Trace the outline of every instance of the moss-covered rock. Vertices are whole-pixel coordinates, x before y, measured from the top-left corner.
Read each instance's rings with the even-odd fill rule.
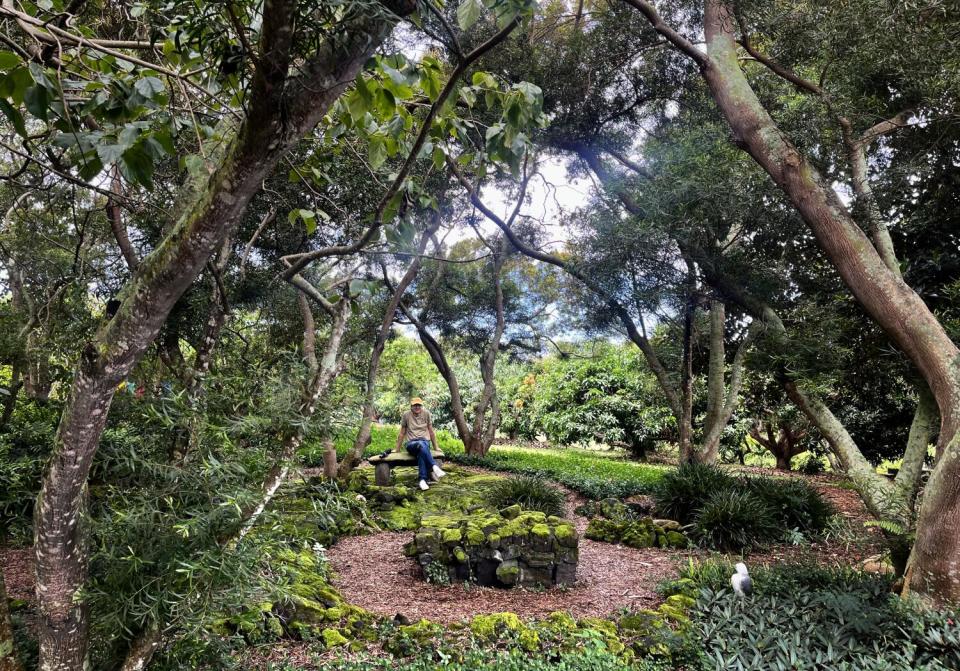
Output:
[[[530,651],[536,650],[539,646],[540,640],[539,634],[535,629],[528,626],[514,613],[505,612],[486,615],[478,615],[470,622],[470,629],[474,636],[485,642],[494,642],[506,639],[516,641],[521,648]]]
[[[349,643],[349,639],[345,637],[335,628],[325,628],[321,633],[325,645],[328,649],[348,644]]]
[[[660,526],[656,525],[652,519],[648,517],[635,520],[612,520],[599,517],[591,519],[585,532],[585,537],[589,539],[604,542],[620,544],[635,548],[646,548],[655,547],[677,549],[687,548],[689,541],[680,531],[666,530]]]

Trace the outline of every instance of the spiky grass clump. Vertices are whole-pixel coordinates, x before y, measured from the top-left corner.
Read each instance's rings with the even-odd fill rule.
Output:
[[[653,496],[658,514],[685,524],[692,522],[697,515],[698,511],[714,493],[735,489],[737,480],[716,466],[697,464],[683,464],[674,470],[666,473],[656,485]]]
[[[539,511],[548,515],[563,516],[564,495],[559,489],[551,485],[543,477],[521,476],[505,479],[493,485],[490,491],[490,503],[497,508],[504,508],[518,503],[524,510]]]
[[[797,529],[804,532],[819,532],[824,530],[829,520],[835,513],[833,506],[812,486],[804,481],[796,479],[777,479],[762,477],[744,479],[744,490],[751,492],[766,503],[783,529]]]
[[[693,525],[694,536],[705,546],[723,551],[737,551],[750,548],[761,543],[777,538],[783,532],[772,510],[766,502],[752,492],[728,489],[714,492],[700,509]]]

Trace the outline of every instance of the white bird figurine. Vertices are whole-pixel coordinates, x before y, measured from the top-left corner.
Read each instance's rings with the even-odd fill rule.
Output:
[[[736,571],[731,578],[731,584],[735,593],[742,598],[748,596],[752,593],[752,580],[745,564],[741,562],[736,564]]]

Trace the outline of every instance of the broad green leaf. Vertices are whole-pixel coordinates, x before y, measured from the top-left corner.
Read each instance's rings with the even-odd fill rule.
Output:
[[[149,189],[152,189],[152,177],[154,170],[153,160],[143,144],[137,144],[124,151],[118,164],[121,172],[128,181],[138,183]]]
[[[387,151],[384,139],[375,136],[370,138],[370,143],[368,153],[368,159],[372,168],[377,169],[387,160]]]
[[[146,77],[138,80],[134,85],[135,90],[144,97],[152,100],[156,94],[166,91],[161,80],[155,77]]]
[[[28,110],[32,115],[45,121],[48,119],[49,97],[47,90],[43,87],[39,85],[34,85],[25,90],[24,96],[24,102]]]
[[[91,180],[98,176],[104,169],[104,165],[95,154],[91,154],[84,157],[85,161],[80,164],[79,171],[79,176],[85,180]]]
[[[441,147],[438,146],[434,148],[432,156],[434,166],[437,170],[442,169],[446,161],[446,157],[444,152]]]
[[[457,7],[457,20],[459,27],[463,30],[469,29],[478,19],[482,11],[483,6],[480,0],[465,0]]]
[[[118,161],[128,147],[118,144],[98,144],[96,150],[98,158],[106,165],[110,165]]]
[[[461,98],[468,107],[472,107],[476,102],[476,95],[473,90],[467,87],[464,87],[459,90],[459,94]]]
[[[21,64],[21,58],[15,53],[10,51],[0,50],[0,69],[7,71],[13,69]]]
[[[19,110],[15,108],[5,99],[0,99],[0,109],[12,124],[17,133],[24,138],[28,137],[23,117]]]

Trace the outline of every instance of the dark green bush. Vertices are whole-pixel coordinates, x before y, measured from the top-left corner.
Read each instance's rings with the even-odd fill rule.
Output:
[[[504,508],[518,503],[524,510],[540,511],[547,515],[563,516],[564,496],[561,491],[547,482],[544,478],[535,476],[519,476],[505,479],[497,483],[489,491],[489,501],[495,508]]]
[[[799,479],[762,477],[736,478],[717,467],[698,464],[687,464],[665,474],[653,490],[657,514],[694,526],[694,534],[703,545],[722,550],[741,550],[778,539],[791,529],[813,534],[822,531],[834,512],[833,508],[814,487]]]
[[[825,528],[829,519],[835,512],[831,504],[822,496],[818,490],[803,480],[792,478],[779,479],[762,477],[751,477],[743,481],[746,491],[752,492],[769,506],[783,530],[798,529],[805,532],[819,532]]]
[[[737,480],[718,467],[700,464],[684,464],[674,470],[666,472],[653,489],[653,496],[658,514],[685,524],[692,522],[695,518],[698,511],[714,493],[735,489]]]
[[[727,489],[714,492],[697,513],[693,526],[693,535],[702,545],[723,551],[737,551],[749,548],[778,537],[783,532],[773,512],[767,503],[751,492]]]
[[[803,461],[799,462],[796,469],[797,471],[806,475],[817,475],[822,473],[825,471],[825,467],[821,458],[815,454],[809,453]]]

